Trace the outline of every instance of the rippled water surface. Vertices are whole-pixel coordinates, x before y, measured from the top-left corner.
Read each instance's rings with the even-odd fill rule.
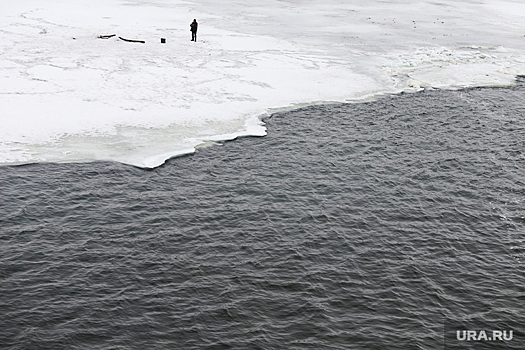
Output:
[[[443,349],[444,322],[482,320],[491,328],[503,322],[524,325],[525,131],[525,93],[522,84],[515,88],[432,91],[388,97],[371,103],[317,106],[274,115],[267,120],[268,137],[247,138],[200,150],[194,155],[174,159],[158,169],[148,171],[114,163],[68,164],[42,164],[0,168],[0,344],[6,349]],[[525,348],[519,329],[515,329],[515,338],[506,345],[519,349]],[[506,344],[485,343],[497,350]]]

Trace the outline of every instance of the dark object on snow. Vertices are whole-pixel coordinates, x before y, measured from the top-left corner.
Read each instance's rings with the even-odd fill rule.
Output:
[[[120,39],[127,42],[143,43],[145,43],[145,41],[140,40],[136,40],[126,39],[119,36],[119,40]]]
[[[115,36],[115,34],[111,34],[113,35],[101,35],[97,37],[103,39],[108,39]]]
[[[190,30],[192,34],[192,38],[191,41],[197,41],[197,34],[198,24],[195,18],[192,23],[190,25]]]
[[[166,39],[164,38],[159,39],[161,40],[161,43],[166,43]]]

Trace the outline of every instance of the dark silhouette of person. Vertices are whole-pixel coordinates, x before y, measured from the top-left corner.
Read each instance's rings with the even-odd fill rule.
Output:
[[[197,41],[197,34],[198,24],[195,18],[192,23],[190,25],[190,30],[192,34],[192,38],[191,41]]]

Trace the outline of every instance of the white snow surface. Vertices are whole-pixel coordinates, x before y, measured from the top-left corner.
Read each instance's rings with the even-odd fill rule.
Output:
[[[3,1],[0,16],[0,165],[42,162],[77,162],[109,160],[146,168],[158,167],[171,157],[194,152],[197,147],[246,135],[263,136],[267,132],[260,118],[272,112],[310,104],[363,101],[394,93],[415,91],[425,88],[457,88],[475,86],[502,86],[512,84],[516,76],[525,74],[525,3],[521,0],[322,0],[190,0],[21,0]],[[195,17],[199,23],[198,42],[191,42],[189,24]],[[120,40],[118,36],[146,42],[133,43]],[[111,34],[117,34],[107,40],[98,36]]]

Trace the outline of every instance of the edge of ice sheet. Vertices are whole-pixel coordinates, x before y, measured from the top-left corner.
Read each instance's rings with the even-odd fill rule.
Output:
[[[0,164],[18,164],[40,162],[116,161],[144,168],[155,168],[171,157],[195,152],[197,147],[242,136],[263,136],[267,132],[260,118],[271,111],[324,102],[357,102],[403,91],[417,91],[424,88],[452,88],[512,85],[516,76],[525,74],[525,51],[487,44],[484,48],[478,43],[499,42],[501,32],[505,43],[517,43],[517,26],[492,29],[492,37],[459,34],[451,39],[453,27],[445,29],[428,15],[416,31],[408,17],[391,20],[382,8],[362,4],[354,9],[338,2],[333,12],[325,5],[308,4],[299,8],[289,2],[290,9],[302,19],[315,17],[317,26],[311,31],[299,19],[285,27],[283,33],[296,35],[283,40],[266,22],[283,21],[268,4],[254,1],[246,11],[243,3],[234,1],[230,5],[248,13],[237,12],[244,25],[244,32],[227,29],[232,18],[230,12],[194,15],[202,20],[198,43],[189,42],[189,21],[194,17],[191,3],[157,0],[144,3],[137,1],[89,1],[72,4],[64,0],[55,0],[42,4],[36,1],[9,4],[0,18],[7,24],[0,31],[0,124]],[[334,29],[332,19],[340,10],[356,21],[350,24],[339,22]],[[118,40],[119,36],[145,40],[145,44],[128,43]],[[97,40],[97,35],[117,33],[117,37]],[[370,11],[381,18],[375,21],[367,17]],[[345,37],[345,32],[357,32],[354,37]],[[167,37],[167,44],[160,44],[160,37]],[[449,10],[439,6],[440,16]],[[516,15],[503,11],[505,18]],[[400,37],[388,44],[394,34]]]

